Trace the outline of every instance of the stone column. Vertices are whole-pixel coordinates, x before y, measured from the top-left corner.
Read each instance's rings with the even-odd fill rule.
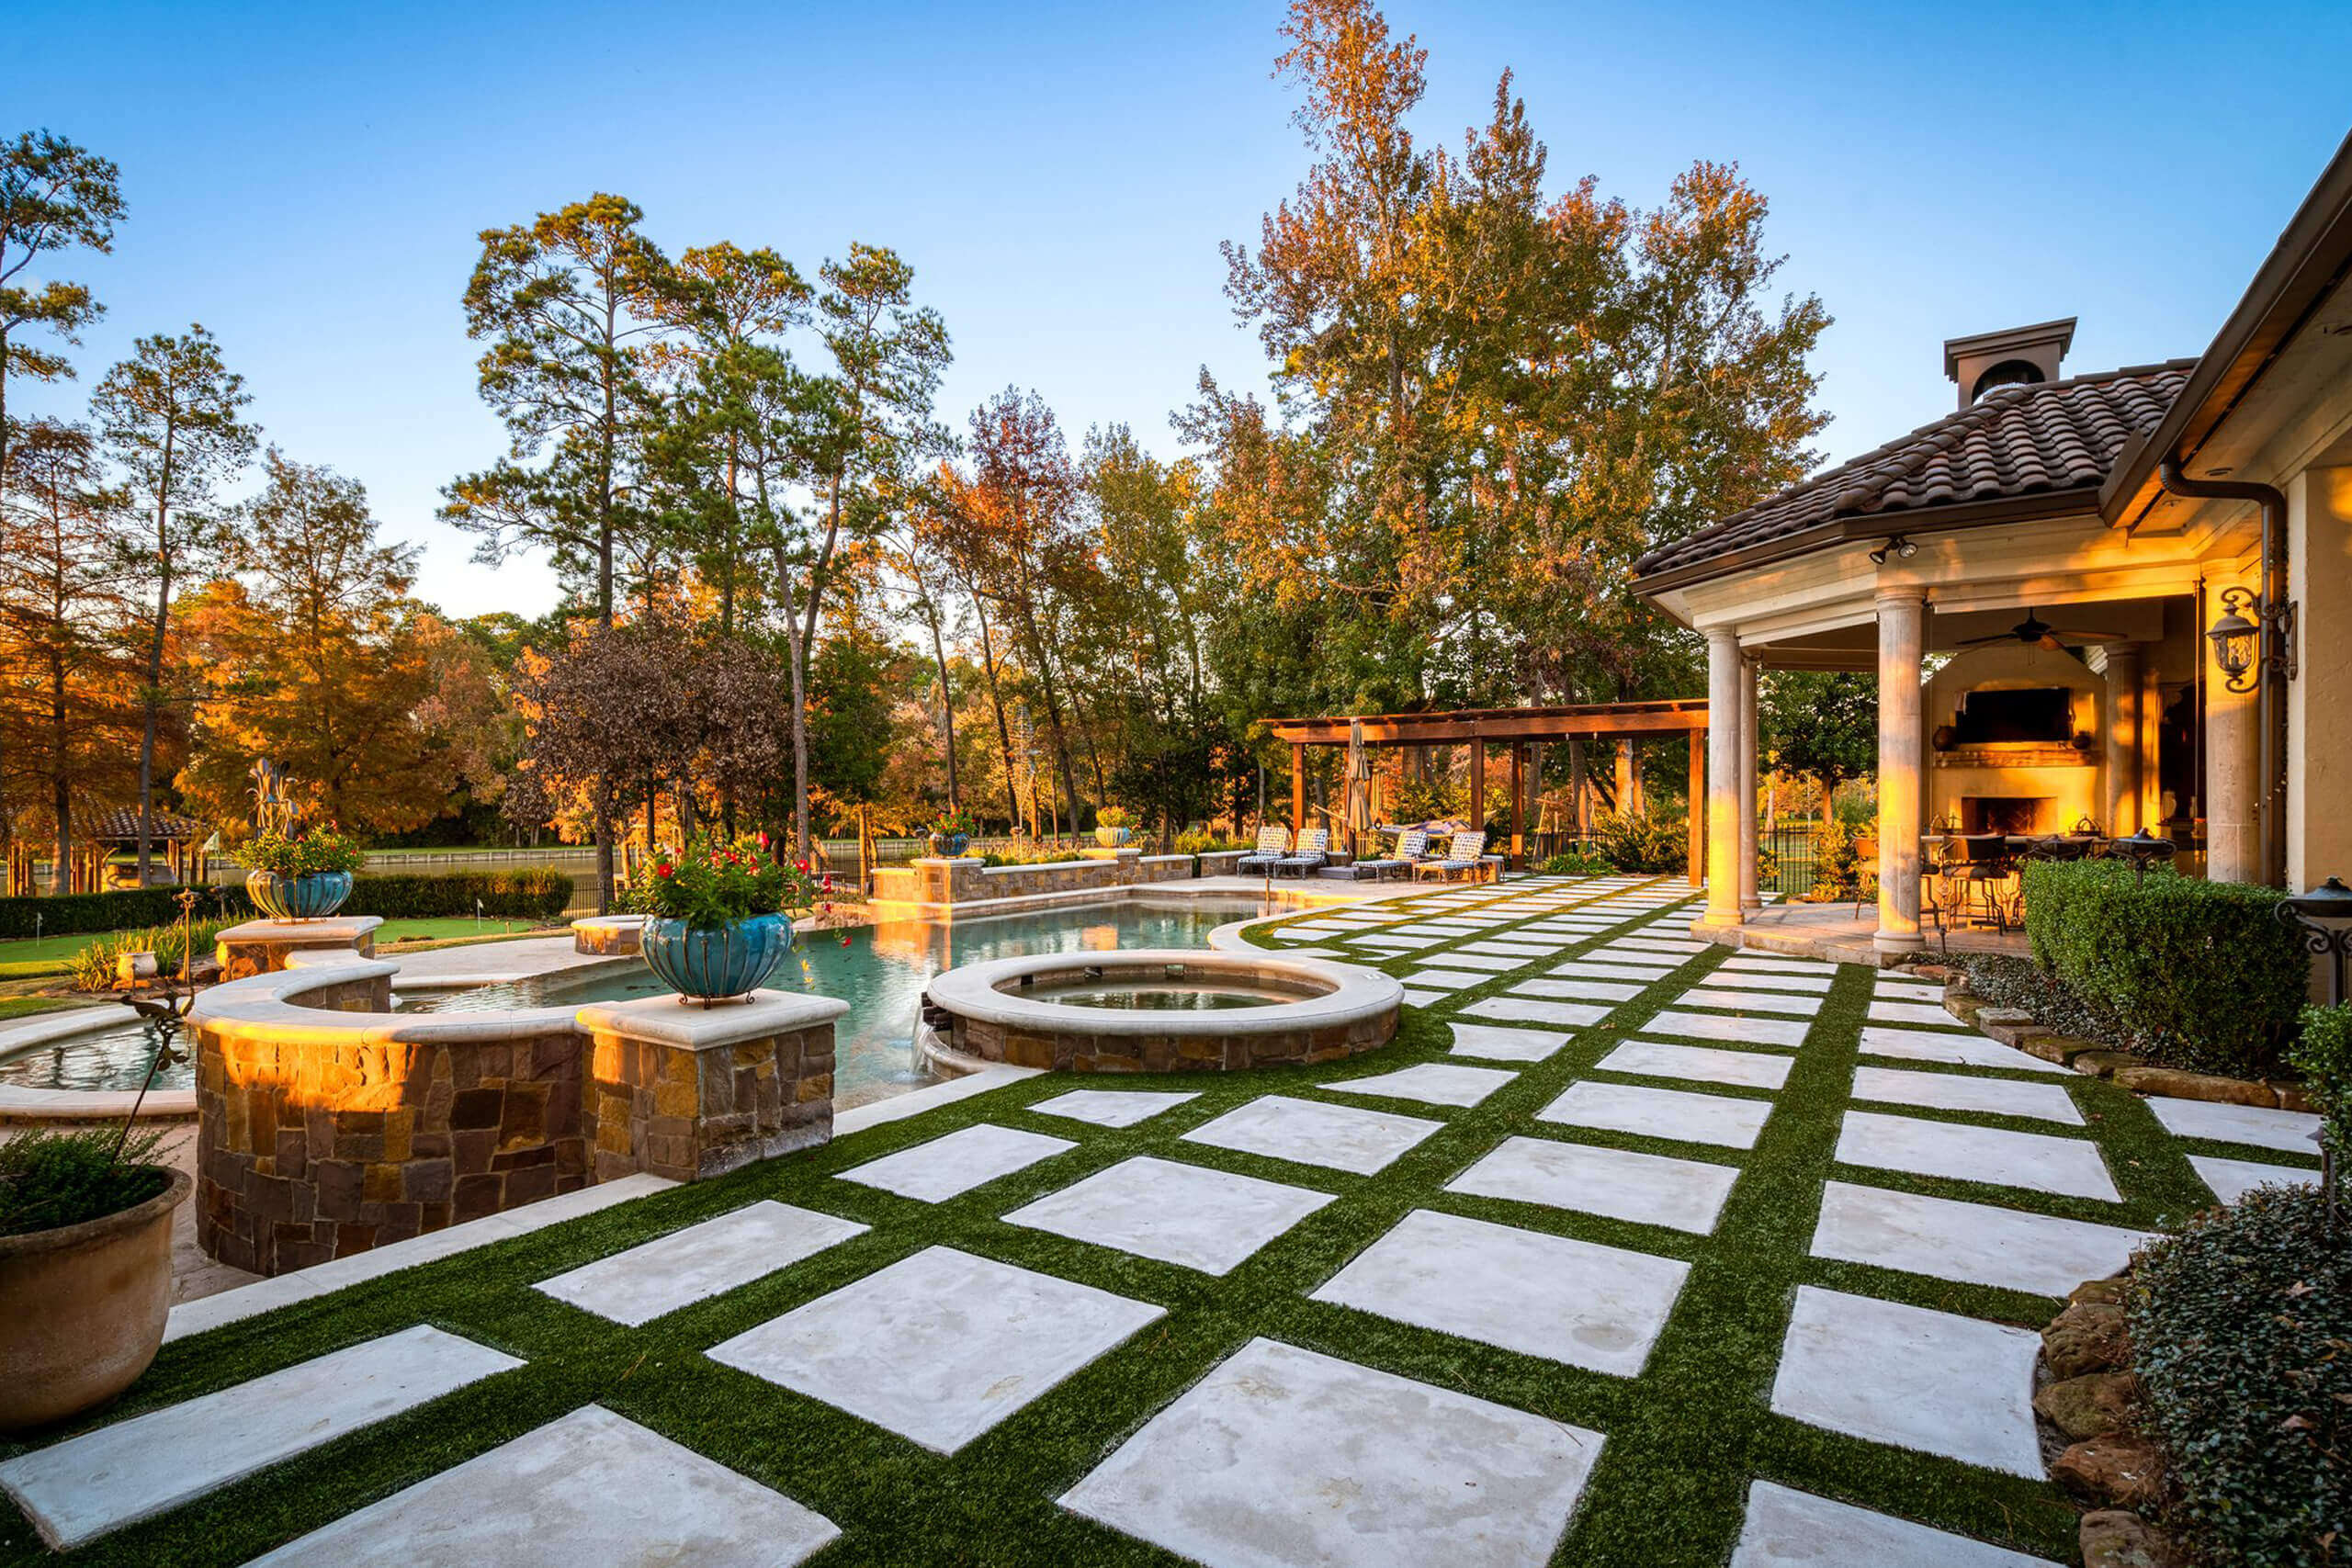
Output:
[[[1702,924],[1724,929],[1737,925],[1740,918],[1738,857],[1741,835],[1738,818],[1740,679],[1743,663],[1735,630],[1726,628],[1708,631],[1709,718],[1706,761],[1706,902]]]
[[[2140,828],[2141,782],[2141,650],[2137,643],[2109,644],[2104,655],[2106,691],[2103,707],[2105,793],[2104,829],[2111,837],[2129,836]]]
[[[2333,874],[2352,878],[2352,813],[2344,808],[2352,798],[2352,708],[2337,693],[2345,671],[2352,668],[2352,467],[2309,468],[2288,486],[2290,597],[2298,602],[2299,676],[2287,686],[2288,744],[2287,874],[2289,886],[2300,892]]]
[[[2261,861],[2258,814],[2259,734],[2257,693],[2227,691],[2211,643],[2199,627],[2199,655],[2203,660],[2204,705],[2204,790],[2207,817],[2207,874],[2211,880],[2245,883],[2260,881]],[[2233,579],[2210,579],[2205,595],[2207,626],[2219,616],[2221,595]]]
[[[1758,715],[1758,688],[1761,660],[1752,655],[1742,658],[1740,671],[1740,804],[1739,886],[1741,908],[1747,912],[1760,908],[1758,863],[1757,784],[1760,742]]]
[[[1875,944],[1881,953],[1909,951],[1919,942],[1919,842],[1922,795],[1921,759],[1922,662],[1925,615],[1924,589],[1889,586],[1877,593],[1879,734],[1878,757],[1879,911]]]

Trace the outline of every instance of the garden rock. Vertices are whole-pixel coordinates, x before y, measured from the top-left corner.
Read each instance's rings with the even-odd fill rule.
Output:
[[[2119,1276],[2113,1278],[2087,1280],[2077,1286],[2067,1297],[2069,1304],[2090,1303],[2120,1306],[2126,1304],[2126,1294],[2129,1283],[2128,1277]]]
[[[2131,1511],[2105,1508],[2084,1515],[2077,1538],[2084,1568],[2182,1568],[2184,1561],[2173,1542]]]
[[[2319,1105],[2301,1084],[2272,1082],[2267,1086],[2274,1092],[2278,1108],[2289,1111],[2312,1114],[2321,1113]]]
[[[2270,1108],[2276,1106],[2276,1096],[2268,1087],[2261,1083],[2162,1066],[2137,1066],[2114,1069],[2112,1078],[2118,1085],[2139,1093],[2221,1103],[2230,1103]]]
[[[1982,1032],[2003,1043],[2015,1046],[2025,1032],[2039,1028],[2039,1021],[2032,1013],[2021,1009],[1983,1007],[1977,1011],[1973,1021]]]
[[[2129,1343],[2125,1314],[2121,1307],[2107,1303],[2083,1303],[2068,1306],[2042,1333],[2044,1354],[2053,1377],[2064,1380],[2090,1372],[2121,1368],[2129,1362]]]
[[[2147,1438],[2126,1434],[2111,1434],[2079,1442],[2064,1450],[2051,1465],[2051,1474],[2064,1488],[2091,1503],[2138,1508],[2153,1506],[2162,1496],[2164,1463],[2160,1449]]]
[[[2106,1077],[2120,1070],[2131,1070],[2142,1066],[2140,1059],[2130,1053],[2111,1050],[2089,1050],[2076,1054],[2066,1064],[2075,1071],[2090,1076]]]
[[[2094,1372],[2050,1382],[2035,1393],[2034,1408],[2074,1442],[2101,1437],[2129,1429],[2140,1395],[2138,1379],[2129,1372]]]

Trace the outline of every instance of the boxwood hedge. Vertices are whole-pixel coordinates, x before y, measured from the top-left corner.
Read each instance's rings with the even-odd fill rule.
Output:
[[[2256,1188],[2237,1204],[2206,1212],[2177,1235],[2151,1243],[2135,1263],[2129,1308],[2133,1360],[2180,1494],[2177,1516],[2200,1550],[2200,1561],[2223,1568],[2339,1568],[2346,1559],[2339,1534],[2352,1519],[2352,1247],[2322,1244],[2322,1202],[2315,1186]]]
[[[2113,1021],[2113,1035],[2166,1063],[2205,1071],[2256,1077],[2275,1071],[2294,1034],[2306,997],[2308,956],[2275,914],[2282,896],[2275,889],[2189,878],[2158,867],[2141,879],[2121,862],[2029,863],[2024,874],[2027,929],[2035,960],[2095,1012]]]
[[[478,898],[484,915],[513,919],[555,920],[570,906],[575,889],[572,877],[543,867],[438,874],[361,874],[343,911],[394,919],[473,915]],[[153,887],[93,894],[0,898],[0,940],[35,936],[36,932],[51,936],[168,925],[178,919],[177,887]],[[255,912],[240,887],[203,888],[198,915],[209,919],[248,919]]]

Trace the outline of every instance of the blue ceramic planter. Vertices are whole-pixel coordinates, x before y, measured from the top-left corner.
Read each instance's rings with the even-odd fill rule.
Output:
[[[935,832],[929,835],[929,849],[934,858],[961,858],[967,853],[969,844],[969,835],[963,833],[944,834]]]
[[[349,872],[311,872],[288,878],[265,871],[250,871],[245,881],[246,891],[256,908],[277,919],[308,919],[326,917],[337,911],[352,891],[353,878]]]
[[[707,1001],[741,997],[763,985],[793,946],[794,935],[789,917],[774,914],[754,917],[714,929],[694,929],[679,919],[648,919],[642,931],[642,955],[655,975],[683,997]]]
[[[1130,842],[1132,830],[1125,826],[1114,827],[1096,827],[1094,833],[1099,846],[1104,848],[1120,848]]]

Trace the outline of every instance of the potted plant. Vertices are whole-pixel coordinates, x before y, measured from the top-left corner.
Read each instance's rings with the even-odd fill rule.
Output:
[[[248,870],[244,887],[257,908],[277,919],[311,919],[333,915],[352,891],[353,874],[367,862],[366,852],[332,825],[321,829],[264,829],[238,847],[235,859]]]
[[[1119,848],[1130,840],[1133,815],[1126,808],[1108,805],[1097,812],[1095,832],[1098,844],[1104,848]]]
[[[641,953],[653,973],[683,996],[705,1003],[746,997],[767,979],[793,946],[792,913],[813,905],[817,881],[806,863],[785,863],[774,851],[765,834],[728,842],[699,837],[680,853],[656,857],[635,897],[646,917]]]
[[[967,816],[958,809],[943,814],[933,822],[929,829],[928,845],[932,856],[935,858],[961,858],[968,850],[972,825]]]

